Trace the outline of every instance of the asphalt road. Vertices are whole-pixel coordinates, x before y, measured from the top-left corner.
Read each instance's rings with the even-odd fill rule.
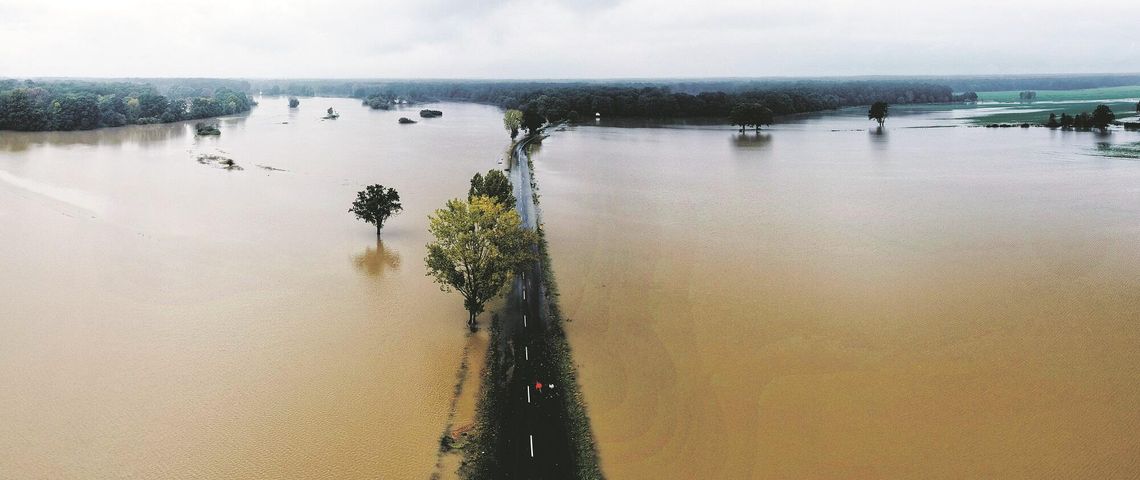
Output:
[[[515,279],[508,301],[509,308],[504,330],[508,337],[509,351],[513,361],[508,390],[508,413],[503,430],[505,447],[501,450],[506,457],[499,462],[507,471],[502,472],[504,479],[561,479],[574,478],[573,454],[564,419],[564,399],[557,384],[551,385],[554,363],[546,347],[547,323],[545,313],[545,294],[541,280],[543,265],[538,261]],[[510,175],[514,188],[519,213],[524,225],[532,230],[537,227],[537,216],[532,194],[530,171],[526,161],[525,142],[521,142],[512,153]]]

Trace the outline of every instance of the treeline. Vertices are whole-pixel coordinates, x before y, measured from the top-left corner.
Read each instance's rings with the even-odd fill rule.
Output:
[[[913,103],[943,103],[957,100],[950,88],[935,84],[900,82],[809,82],[784,88],[734,92],[708,91],[695,94],[673,91],[667,87],[590,86],[561,88],[522,92],[506,92],[492,99],[493,103],[505,108],[516,108],[525,112],[534,111],[548,120],[571,119],[580,115],[594,116],[667,118],[672,117],[706,117],[727,118],[734,106],[742,104],[757,104],[767,108],[775,115],[784,115],[820,111],[849,106],[865,105],[880,101],[902,104]]]
[[[503,108],[538,112],[541,116],[551,120],[569,118],[574,114],[593,117],[595,113],[608,117],[727,117],[733,106],[743,103],[760,103],[777,115],[811,112],[883,101],[897,104],[965,101],[977,97],[971,94],[955,95],[949,87],[932,83],[904,81],[805,81],[723,83],[717,82],[683,84],[687,91],[704,84],[705,90],[694,93],[674,90],[667,82],[524,82],[454,81],[344,82],[314,81],[290,84],[284,88],[277,84],[264,84],[261,92],[311,92],[321,95],[340,94],[362,99],[364,104],[374,108],[385,108],[399,100],[414,102],[443,101],[461,101],[495,105]],[[717,86],[729,86],[728,91],[716,90]],[[739,89],[750,84],[752,89]]]
[[[44,82],[5,80],[0,82],[0,130],[39,131],[62,130],[81,130],[137,124],[164,123],[228,115],[249,111],[255,103],[245,92],[224,86],[236,81],[191,80],[186,83],[167,83],[164,94],[160,94],[158,87],[149,83],[111,82],[48,81]]]
[[[950,86],[956,91],[1005,91],[1028,90],[1069,90],[1136,85],[1140,84],[1140,75],[1134,74],[1091,74],[1087,75],[1027,75],[1005,76],[962,76],[940,77],[925,77],[920,79]]]

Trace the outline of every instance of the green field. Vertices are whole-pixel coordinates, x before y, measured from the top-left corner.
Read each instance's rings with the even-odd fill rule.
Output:
[[[1108,105],[1116,115],[1117,120],[1136,121],[1135,102],[1127,101],[1086,101],[1081,102],[1033,103],[1034,104],[1004,106],[998,111],[989,111],[981,112],[976,116],[967,117],[973,122],[986,124],[995,123],[1046,123],[1050,113],[1056,114],[1059,118],[1063,112],[1074,116],[1083,112],[1091,112],[1100,104]]]
[[[1005,91],[977,92],[979,96],[979,104],[919,104],[891,106],[893,112],[927,112],[956,110],[963,113],[959,117],[976,124],[987,124],[1000,123],[1019,124],[1023,123],[1042,124],[1046,122],[1050,113],[1076,115],[1083,112],[1091,112],[1100,104],[1108,105],[1120,121],[1137,121],[1136,103],[1140,96],[1140,86],[1117,87],[1075,90],[1037,90],[1037,99],[1033,102],[1022,102],[1018,100],[1018,91]]]
[[[1074,90],[1036,90],[1037,95],[1036,102],[1068,102],[1129,99],[1135,99],[1140,98],[1140,86],[1122,86],[1114,87]],[[989,92],[977,92],[980,101],[1015,102],[1019,102],[1019,91],[993,91]]]

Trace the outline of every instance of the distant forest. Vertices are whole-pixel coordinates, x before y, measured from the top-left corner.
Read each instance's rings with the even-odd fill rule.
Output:
[[[434,81],[404,81],[379,83],[320,81],[260,84],[262,92],[268,94],[346,96],[360,99],[374,108],[385,108],[399,99],[416,102],[437,101],[462,101],[494,105],[504,108],[536,112],[547,119],[560,119],[599,114],[605,117],[711,117],[726,118],[732,107],[741,103],[761,103],[778,115],[811,112],[883,101],[894,103],[942,103],[964,100],[963,95],[955,96],[950,87],[933,83],[898,80],[825,81],[820,80],[758,81],[689,83],[649,82],[608,82]]]
[[[800,79],[610,80],[599,81],[385,80],[261,80],[187,79],[65,80],[0,80],[0,130],[70,130],[206,118],[248,111],[254,104],[249,94],[352,97],[373,108],[388,108],[396,102],[464,101],[516,109],[551,120],[581,117],[697,117],[726,118],[733,107],[740,104],[760,104],[778,115],[812,112],[884,101],[891,104],[960,102],[976,100],[976,91],[1090,88],[1140,84],[1140,75],[1040,75],[1026,76],[887,77]]]
[[[161,79],[153,82],[49,81],[34,81],[0,80],[0,130],[40,131],[59,130],[84,130],[133,124],[163,123],[228,115],[250,111],[254,103],[248,94],[249,84],[243,81],[198,79],[172,80]]]

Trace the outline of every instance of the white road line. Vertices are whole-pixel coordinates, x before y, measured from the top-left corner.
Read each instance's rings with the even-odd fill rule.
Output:
[[[529,351],[528,347],[524,346],[524,352],[526,361],[527,360],[529,360]]]
[[[522,292],[522,296],[523,300],[526,300],[526,289],[524,284],[524,288]]]
[[[533,436],[534,435],[531,435],[529,436],[530,440],[530,448],[531,458],[534,458]]]
[[[526,390],[527,394],[528,404],[532,402],[531,401],[530,387],[528,384]]]
[[[524,323],[524,327],[527,327],[527,319],[525,314],[523,315]]]

